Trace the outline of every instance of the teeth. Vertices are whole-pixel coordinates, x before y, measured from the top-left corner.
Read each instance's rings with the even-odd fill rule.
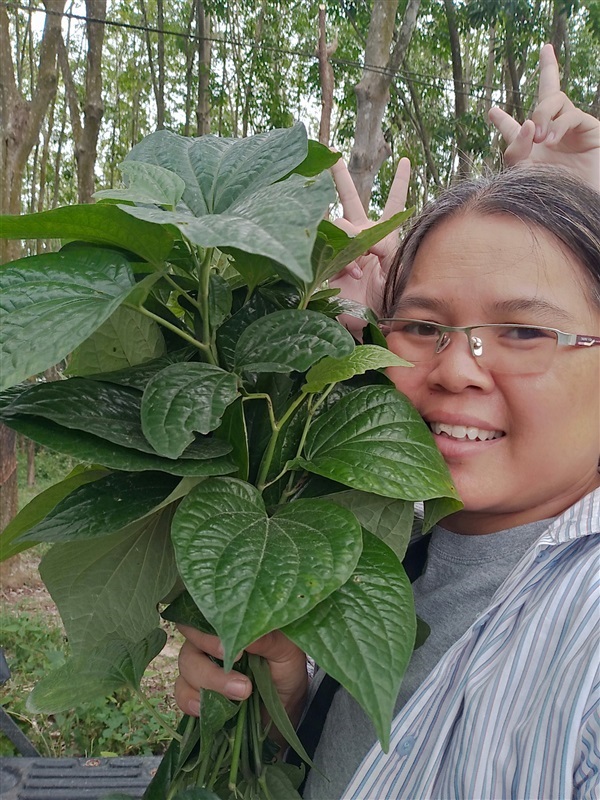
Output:
[[[459,439],[464,439],[485,441],[499,438],[503,435],[502,431],[486,430],[471,426],[455,425],[450,425],[438,422],[433,422],[429,424],[434,433],[439,434],[443,433],[452,438]]]

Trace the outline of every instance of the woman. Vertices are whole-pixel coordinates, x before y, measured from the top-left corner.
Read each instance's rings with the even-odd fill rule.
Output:
[[[600,539],[600,420],[600,215],[598,194],[562,170],[518,169],[481,184],[467,184],[453,189],[419,218],[404,241],[387,277],[382,324],[391,349],[415,362],[415,368],[390,370],[390,376],[428,421],[466,507],[432,531],[426,570],[414,584],[417,612],[432,625],[432,635],[413,657],[398,698],[390,754],[383,755],[356,704],[341,690],[336,693],[314,760],[329,780],[312,770],[305,793],[306,798],[466,798],[593,798],[600,790],[600,743],[598,652],[598,543]],[[238,698],[248,696],[242,676],[224,675],[204,654],[218,654],[218,642],[188,629],[176,698],[185,711],[197,711],[197,690],[202,685]],[[306,700],[305,656],[276,632],[249,647],[269,659],[275,683],[291,713],[298,716]],[[546,132],[569,113],[565,133],[571,150],[560,157],[578,163],[594,133],[563,101],[560,111],[541,95],[547,111]],[[512,129],[512,145],[530,142],[528,161],[544,146],[537,133],[539,114],[532,131]],[[338,183],[349,225],[362,225],[343,173]],[[389,255],[384,249],[349,269],[351,274],[376,272]],[[552,60],[542,53],[542,87]],[[566,341],[550,328],[581,336]]]

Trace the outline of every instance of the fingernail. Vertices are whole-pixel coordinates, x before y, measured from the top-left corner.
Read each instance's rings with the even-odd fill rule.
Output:
[[[536,126],[535,133],[535,139],[537,140],[541,140],[543,136],[543,132],[541,126]]]
[[[556,138],[556,134],[554,131],[550,131],[546,137],[546,143],[552,143],[557,137]]]
[[[355,279],[359,280],[361,279],[363,275],[363,271],[357,266],[353,266],[349,271],[350,275]]]
[[[247,695],[248,683],[242,679],[237,679],[237,678],[226,683],[225,692],[230,699],[239,700],[244,699]]]
[[[200,705],[199,700],[190,700],[188,703],[188,711],[189,715],[197,717],[200,712]]]

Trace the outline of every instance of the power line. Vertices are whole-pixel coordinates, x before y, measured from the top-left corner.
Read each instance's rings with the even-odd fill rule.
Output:
[[[193,41],[209,41],[213,43],[234,45],[253,49],[259,45],[254,41],[229,38],[222,36],[199,36],[190,33],[127,22],[97,18],[71,12],[59,12],[48,9],[28,6],[8,0],[0,0],[0,5],[8,9],[19,10],[31,13],[41,13],[89,23],[101,24],[110,27],[171,36]],[[391,70],[384,66],[374,65],[346,59],[332,57],[330,60],[332,64],[361,70],[378,74],[409,79],[419,85],[431,88],[439,88],[439,83],[454,84],[453,78],[429,74],[406,69]],[[316,62],[318,58],[314,53],[280,48],[260,42],[261,51],[271,52],[304,60]],[[502,87],[475,83],[467,80],[464,85],[480,92],[495,91],[502,91]],[[464,91],[469,97],[479,100],[484,99],[484,95],[473,91]]]

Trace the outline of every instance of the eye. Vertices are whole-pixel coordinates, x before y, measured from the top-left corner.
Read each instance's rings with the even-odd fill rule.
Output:
[[[439,329],[433,324],[417,320],[412,321],[404,321],[399,328],[403,333],[412,334],[419,337],[439,337]]]
[[[553,338],[553,333],[547,329],[535,327],[506,326],[501,333],[502,337],[516,341],[527,341],[549,339]]]

